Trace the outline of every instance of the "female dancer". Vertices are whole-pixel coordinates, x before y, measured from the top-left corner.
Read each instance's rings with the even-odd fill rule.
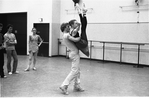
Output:
[[[80,50],[87,56],[89,56],[89,54],[88,41],[86,33],[87,21],[86,15],[87,9],[85,9],[85,5],[83,3],[83,7],[81,8],[78,3],[75,3],[75,6],[78,12],[80,19],[81,25],[82,25],[81,28],[81,36],[80,34],[81,39],[77,42],[75,42],[76,47]],[[78,30],[79,32],[80,26],[80,24],[76,21],[78,20],[72,19],[74,20],[69,21],[69,23],[71,27],[71,34],[70,32],[71,36],[76,37],[80,36],[79,35]]]
[[[37,32],[36,28],[32,28],[32,30],[33,34],[29,36],[29,64],[25,70],[25,71],[29,71],[30,69],[30,67],[33,61],[33,68],[31,69],[36,70],[36,68],[35,67],[37,55],[38,54],[38,50],[43,41],[40,36],[36,34]]]

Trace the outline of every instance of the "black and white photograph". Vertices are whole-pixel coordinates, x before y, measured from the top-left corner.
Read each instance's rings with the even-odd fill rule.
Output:
[[[149,0],[0,0],[0,98],[51,98],[125,98],[149,98]]]

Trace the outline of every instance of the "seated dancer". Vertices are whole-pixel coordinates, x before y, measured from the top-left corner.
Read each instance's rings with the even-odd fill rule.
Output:
[[[86,14],[87,10],[84,8],[80,9],[82,8],[80,8],[78,3],[76,3],[75,6],[78,12],[80,18],[81,24],[82,25],[81,28],[81,39],[77,42],[75,42],[76,47],[80,50],[87,56],[89,56],[89,52],[88,43],[86,32],[87,22]],[[79,37],[79,33],[78,32],[80,28],[80,24],[76,21],[78,20],[72,19],[74,20],[69,21],[70,27],[71,25],[71,30],[70,35],[74,37]]]

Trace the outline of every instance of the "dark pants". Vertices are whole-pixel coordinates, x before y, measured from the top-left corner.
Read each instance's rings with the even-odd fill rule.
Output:
[[[0,76],[3,77],[4,77],[4,68],[3,70],[4,64],[4,49],[1,49],[0,52]]]
[[[86,16],[83,16],[82,18],[82,14],[79,14],[80,19],[82,27],[81,28],[81,39],[85,40],[87,43],[88,41],[86,34],[87,21],[87,20]]]
[[[11,72],[11,56],[12,56],[14,61],[13,62],[13,70],[12,71],[13,73],[16,72],[17,67],[18,63],[18,60],[16,50],[6,50],[7,54],[7,68],[8,72]]]
[[[82,16],[82,14],[79,14],[80,19],[82,27],[81,25],[81,37],[80,41],[75,43],[77,48],[83,52],[86,56],[89,56],[88,41],[86,33],[87,21],[87,20],[86,16]]]

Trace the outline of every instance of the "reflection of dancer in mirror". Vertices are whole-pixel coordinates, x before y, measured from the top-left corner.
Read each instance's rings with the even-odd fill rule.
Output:
[[[32,30],[33,34],[29,36],[29,64],[25,70],[25,71],[29,71],[30,69],[30,67],[33,61],[33,68],[31,69],[36,70],[36,68],[35,67],[37,55],[38,54],[38,50],[43,41],[42,40],[40,36],[36,34],[37,32],[36,28],[33,28]],[[39,46],[38,44],[39,42]]]
[[[75,44],[79,50],[80,50],[87,56],[89,56],[89,54],[88,41],[86,33],[87,21],[86,15],[87,9],[86,10],[84,2],[82,7],[80,7],[78,3],[75,3],[75,7],[77,10],[80,18],[81,26],[81,36],[80,34],[81,39],[77,42],[75,42]],[[80,30],[80,24],[76,21],[78,20],[72,19],[74,20],[69,21],[69,23],[71,27],[71,34],[70,32],[71,36],[76,37],[80,36],[79,35],[78,31]]]

